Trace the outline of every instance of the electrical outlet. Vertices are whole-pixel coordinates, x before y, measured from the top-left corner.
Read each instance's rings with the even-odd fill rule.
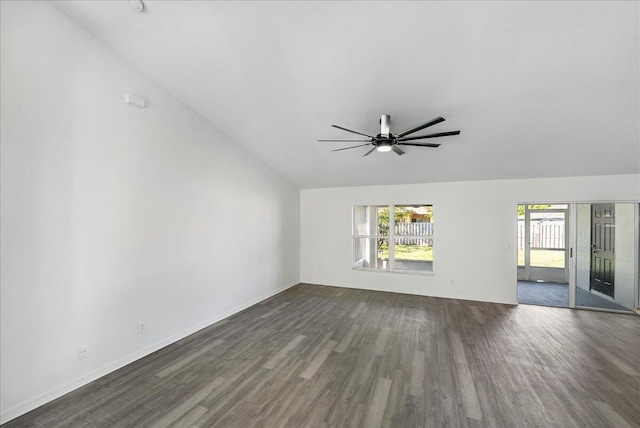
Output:
[[[88,355],[88,347],[87,345],[83,345],[78,347],[78,360],[81,360],[87,357]]]
[[[138,323],[138,334],[142,334],[146,332],[146,322],[142,322]]]

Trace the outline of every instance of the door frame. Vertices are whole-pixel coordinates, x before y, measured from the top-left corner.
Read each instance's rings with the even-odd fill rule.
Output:
[[[576,249],[578,244],[577,229],[578,224],[577,219],[577,205],[582,204],[587,204],[591,205],[598,204],[634,204],[634,225],[635,223],[634,244],[638,256],[634,258],[634,279],[635,283],[634,298],[634,305],[636,309],[640,307],[640,201],[618,200],[593,200],[591,201],[576,201],[569,203],[569,215],[571,219],[571,226],[569,232],[569,292],[569,307],[571,308],[628,314],[630,312],[603,308],[595,308],[576,305],[577,283],[577,262]]]
[[[570,279],[570,263],[569,256],[570,251],[569,246],[570,242],[569,235],[572,223],[570,216],[571,204],[567,202],[538,202],[534,203],[518,203],[518,205],[524,205],[525,209],[524,218],[524,266],[518,265],[518,280],[529,281],[541,280],[544,281],[562,283],[569,283]],[[531,230],[530,225],[532,212],[543,213],[564,213],[564,256],[565,264],[564,268],[551,268],[531,266],[530,261],[531,257]],[[529,209],[529,205],[567,205],[567,209],[561,208]]]

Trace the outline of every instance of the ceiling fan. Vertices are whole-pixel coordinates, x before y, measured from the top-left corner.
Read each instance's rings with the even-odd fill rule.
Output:
[[[351,133],[367,137],[367,139],[341,139],[337,140],[333,139],[322,139],[317,141],[322,142],[363,142],[364,144],[333,150],[334,152],[372,145],[373,147],[362,156],[367,156],[375,150],[382,152],[393,151],[399,155],[406,153],[398,146],[439,147],[441,144],[429,143],[414,143],[410,141],[447,136],[454,135],[459,135],[461,131],[449,131],[416,136],[409,135],[444,121],[446,120],[442,117],[438,117],[429,121],[409,129],[397,134],[390,133],[390,115],[382,114],[380,121],[380,133],[375,136],[373,136],[336,125],[331,126]]]

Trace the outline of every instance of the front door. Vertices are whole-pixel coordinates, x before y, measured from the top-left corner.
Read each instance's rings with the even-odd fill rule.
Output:
[[[590,278],[590,290],[594,290],[614,298],[614,278],[615,266],[614,262],[615,238],[615,208],[614,204],[593,204],[591,211],[591,255]]]

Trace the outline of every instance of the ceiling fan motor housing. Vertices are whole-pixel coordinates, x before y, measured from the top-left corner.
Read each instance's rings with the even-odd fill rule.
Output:
[[[393,138],[389,138],[379,135],[371,142],[377,147],[382,147],[389,146],[389,147],[396,143],[396,142]]]
[[[380,124],[381,129],[380,132],[372,142],[376,148],[380,151],[390,151],[392,146],[395,142],[390,133],[390,115],[385,115],[381,115]]]

